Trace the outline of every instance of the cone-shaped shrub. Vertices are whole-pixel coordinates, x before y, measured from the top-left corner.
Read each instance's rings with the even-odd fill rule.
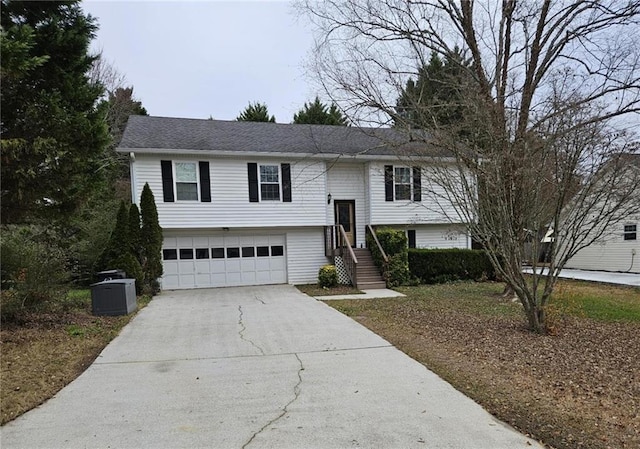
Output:
[[[142,266],[145,279],[145,288],[149,293],[154,294],[158,293],[159,289],[158,279],[163,275],[163,269],[161,255],[163,239],[162,234],[162,230],[159,224],[157,210],[154,197],[148,183],[146,183],[141,194],[140,209],[142,223],[141,232],[141,248],[143,264]]]
[[[128,222],[129,230],[129,241],[131,252],[136,258],[140,264],[142,263],[141,254],[141,226],[140,213],[138,208],[136,204],[132,204],[129,209],[129,224]]]

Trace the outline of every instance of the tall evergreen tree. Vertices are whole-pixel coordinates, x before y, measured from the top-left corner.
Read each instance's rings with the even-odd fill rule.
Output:
[[[161,253],[163,240],[162,229],[159,224],[158,216],[154,196],[148,184],[146,182],[141,195],[140,208],[142,225],[141,230],[141,239],[142,265],[145,281],[145,288],[152,294],[159,292],[159,286],[158,279],[163,275],[162,257]]]
[[[313,103],[305,103],[303,108],[298,113],[294,114],[293,124],[311,124],[334,125],[347,126],[348,122],[345,116],[341,112],[335,104],[332,104],[328,107],[320,101],[319,97],[316,97]]]
[[[129,241],[130,249],[132,253],[140,263],[142,263],[141,254],[141,224],[140,213],[137,205],[135,203],[130,206],[129,211],[128,223]]]
[[[121,201],[116,217],[116,220],[107,245],[104,250],[98,261],[97,270],[111,269],[118,268],[109,265],[117,258],[130,249],[129,238],[129,219],[128,210],[124,201]]]
[[[462,92],[466,91],[471,71],[466,70],[469,66],[461,51],[456,48],[453,55],[441,59],[436,53],[432,53],[429,63],[419,68],[416,80],[410,78],[397,101],[395,121],[395,125],[401,127],[409,125],[413,127],[417,126],[423,129],[433,130],[442,127],[461,126],[464,118],[463,113],[464,98]]]
[[[132,220],[137,212],[137,206],[133,205],[131,208],[127,208],[126,203],[122,201],[119,208],[114,228],[107,247],[101,256],[99,270],[106,269],[119,269],[124,270],[128,278],[132,278],[136,280],[136,289],[139,294],[142,291],[144,279],[141,265],[133,250],[133,244],[132,237],[135,239],[136,230],[132,230]]]
[[[267,105],[257,102],[255,103],[250,103],[241,113],[236,119],[238,121],[265,122],[271,122],[275,123],[276,119],[273,115],[269,116]]]
[[[56,218],[68,216],[96,184],[100,182],[100,160],[108,139],[103,113],[95,105],[104,90],[100,84],[91,83],[87,75],[94,59],[89,53],[89,44],[97,28],[94,18],[83,13],[78,1],[58,2],[30,2],[2,0],[0,19],[2,27],[2,50],[9,49],[2,57],[1,113],[2,157],[1,165],[2,223],[26,222],[41,214]]]

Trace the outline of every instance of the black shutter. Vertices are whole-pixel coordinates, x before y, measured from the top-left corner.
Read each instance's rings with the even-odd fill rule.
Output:
[[[259,202],[258,187],[258,180],[257,163],[248,163],[248,176],[249,198],[249,202]]]
[[[413,167],[413,201],[417,202],[421,202],[421,171],[420,167]]]
[[[282,194],[283,202],[292,202],[291,187],[291,177],[290,164],[286,163],[281,164],[282,180]]]
[[[201,202],[211,202],[210,172],[209,171],[209,162],[205,161],[199,161],[200,186],[200,192]]]
[[[408,247],[411,248],[416,248],[416,231],[414,230],[407,230],[408,243]]]
[[[164,202],[174,202],[173,180],[172,171],[172,161],[162,160],[161,163],[162,185],[163,189],[163,198]]]
[[[389,165],[384,165],[385,188],[385,201],[393,201],[393,166]]]

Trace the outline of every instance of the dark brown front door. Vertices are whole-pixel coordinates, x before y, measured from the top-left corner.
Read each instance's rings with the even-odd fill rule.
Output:
[[[355,200],[334,200],[335,212],[335,216],[336,224],[342,225],[345,231],[349,244],[354,248],[356,240],[355,227]]]

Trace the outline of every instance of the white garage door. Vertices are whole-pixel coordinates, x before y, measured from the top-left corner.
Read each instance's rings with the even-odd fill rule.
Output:
[[[164,239],[163,254],[164,273],[162,280],[162,289],[180,289],[272,284],[287,283],[284,235],[224,235],[216,236],[180,237],[168,237]]]

